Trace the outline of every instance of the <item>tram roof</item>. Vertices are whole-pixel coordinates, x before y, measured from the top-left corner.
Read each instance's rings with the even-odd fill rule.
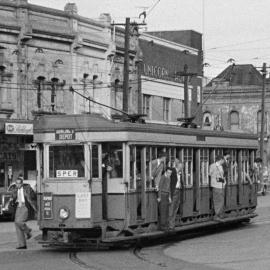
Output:
[[[55,132],[56,129],[74,129],[78,132],[119,132],[123,131],[128,132],[161,133],[163,134],[184,135],[200,136],[199,135],[210,137],[222,137],[254,140],[258,138],[256,134],[241,133],[221,131],[206,130],[200,129],[188,128],[184,128],[179,126],[166,124],[162,124],[146,123],[147,124],[124,122],[118,122],[106,119],[101,116],[92,114],[87,114],[83,115],[48,115],[39,117],[39,119],[35,121],[34,126],[34,134],[41,133],[50,133]]]

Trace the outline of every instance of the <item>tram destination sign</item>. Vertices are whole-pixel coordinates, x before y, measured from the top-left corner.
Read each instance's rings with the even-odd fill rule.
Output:
[[[75,140],[75,129],[65,128],[63,129],[55,129],[55,140]]]

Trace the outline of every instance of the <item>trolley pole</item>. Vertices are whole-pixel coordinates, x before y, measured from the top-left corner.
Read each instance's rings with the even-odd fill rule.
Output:
[[[262,85],[261,110],[261,125],[260,142],[260,157],[262,160],[262,165],[264,165],[264,149],[263,151],[264,145],[264,134],[265,110],[265,88],[266,70],[266,63],[263,63],[262,73],[263,79]]]
[[[125,29],[125,42],[124,61],[124,74],[123,79],[124,77],[123,86],[123,111],[128,112],[128,105],[129,87],[129,52],[130,34],[130,18],[126,18]]]

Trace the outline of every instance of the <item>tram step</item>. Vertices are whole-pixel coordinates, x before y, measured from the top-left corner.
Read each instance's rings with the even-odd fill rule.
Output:
[[[192,230],[197,228],[206,227],[219,224],[233,223],[238,222],[252,218],[256,217],[257,215],[256,213],[252,213],[247,215],[235,217],[231,217],[225,218],[219,221],[215,220],[208,221],[204,222],[181,226],[177,227],[175,227],[175,229],[171,231],[157,231],[146,233],[139,234],[131,236],[121,237],[115,237],[104,239],[101,241],[104,243],[127,241],[146,238],[150,238],[159,237],[170,234],[175,234],[175,233],[187,231]]]

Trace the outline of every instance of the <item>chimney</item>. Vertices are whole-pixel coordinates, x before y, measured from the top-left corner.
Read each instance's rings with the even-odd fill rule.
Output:
[[[72,14],[76,14],[78,13],[78,9],[76,4],[74,3],[67,3],[64,8],[64,11],[69,13]]]
[[[107,25],[110,25],[112,20],[111,15],[108,13],[102,13],[99,17],[99,21],[102,22]]]

